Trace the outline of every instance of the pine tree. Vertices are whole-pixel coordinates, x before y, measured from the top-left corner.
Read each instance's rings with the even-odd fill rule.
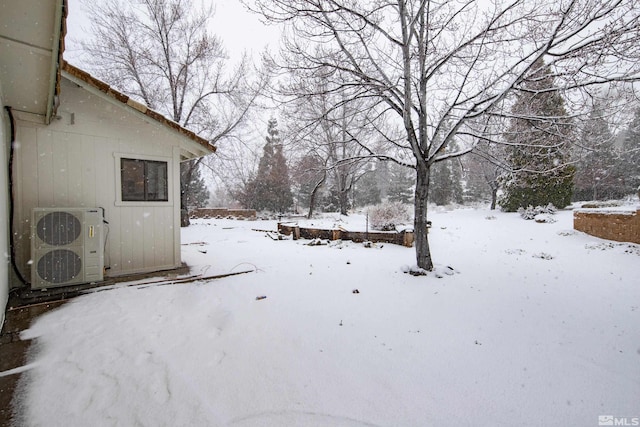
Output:
[[[465,170],[464,178],[466,184],[464,189],[465,199],[472,202],[484,202],[492,200],[493,190],[491,186],[490,177],[489,173],[497,168],[487,160],[473,152],[464,158]]]
[[[621,186],[623,190],[624,194],[635,194],[640,192],[640,108],[637,108],[633,119],[626,130],[623,142],[622,151],[620,161],[620,166],[623,180]]]
[[[288,210],[293,206],[293,198],[291,190],[291,183],[286,159],[283,152],[283,145],[279,142],[274,144],[275,151],[274,153],[272,174],[269,181],[273,186],[270,192],[273,196],[271,203],[271,209],[275,212],[283,213]],[[276,137],[277,135],[277,128],[276,130]]]
[[[561,209],[570,203],[572,194],[572,182],[575,168],[568,164],[569,156],[569,143],[572,132],[572,123],[562,118],[567,116],[563,99],[559,93],[550,90],[554,84],[550,68],[541,60],[532,65],[532,70],[524,84],[525,90],[519,93],[512,109],[513,116],[505,139],[510,145],[507,151],[507,162],[512,170],[501,178],[504,194],[500,201],[502,208],[507,211],[514,211],[521,207],[546,205],[550,203]]]
[[[413,202],[414,195],[415,175],[415,170],[400,165],[396,163],[384,162],[389,164],[388,171],[388,187],[386,197],[389,201],[395,202],[399,202],[408,204]]]
[[[393,162],[387,161],[379,161],[375,163],[375,168],[366,172],[358,178],[355,196],[355,201],[358,206],[363,206],[376,205],[387,201],[404,203],[405,204],[412,203],[414,192],[415,172],[411,169]]]
[[[201,171],[197,164],[190,168],[181,168],[181,182],[183,182],[188,189],[188,191],[185,195],[186,204],[188,209],[190,210],[194,208],[201,208],[205,207],[210,197],[210,193],[201,175]]]
[[[429,201],[439,206],[447,205],[450,201],[451,175],[449,168],[448,162],[443,161],[435,164],[431,167],[430,174],[430,187]]]
[[[429,200],[437,205],[443,206],[452,203],[463,203],[462,174],[462,167],[458,158],[445,160],[435,163],[431,168],[431,191]],[[452,142],[450,149],[457,152],[457,145]]]
[[[201,176],[200,169],[200,159],[187,161],[180,163],[180,189],[181,195],[180,199],[181,207],[181,227],[186,227],[190,225],[189,216],[189,210],[195,207],[204,207],[209,199],[210,194]]]
[[[609,129],[608,124],[602,115],[602,110],[596,104],[593,108],[581,133],[580,146],[575,151],[578,161],[574,182],[575,182],[574,200],[601,200],[620,197],[623,193],[619,180],[620,174],[616,166],[616,159],[614,147],[614,137]]]
[[[450,165],[449,164],[450,169],[452,185],[451,190],[451,201],[458,204],[464,204],[464,192],[462,184],[463,172],[463,167],[460,158],[454,158],[449,161]]]
[[[370,169],[364,172],[359,178],[353,192],[354,196],[354,204],[358,206],[366,206],[379,204],[381,201],[381,190],[379,186],[379,181],[378,176],[381,171],[381,163],[377,163],[375,168]]]
[[[268,123],[266,143],[263,149],[263,154],[259,162],[258,169],[256,176],[246,184],[241,201],[245,206],[255,209],[283,213],[293,206],[293,198],[291,190],[291,183],[287,163],[283,153],[283,147],[280,140],[276,119],[272,118]]]

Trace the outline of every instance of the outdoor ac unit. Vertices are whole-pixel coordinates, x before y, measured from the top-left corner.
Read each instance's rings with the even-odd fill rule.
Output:
[[[103,216],[102,209],[90,208],[35,208],[32,213],[31,260],[32,289],[39,289],[103,281],[104,257]]]

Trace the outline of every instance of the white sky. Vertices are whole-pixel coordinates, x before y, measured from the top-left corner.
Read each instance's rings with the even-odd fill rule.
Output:
[[[213,32],[220,37],[232,61],[238,58],[244,50],[256,57],[266,46],[276,47],[280,33],[278,28],[265,25],[261,22],[258,16],[247,11],[238,0],[203,0],[212,2],[215,6],[215,14],[213,20]],[[74,64],[81,67],[82,63],[79,57],[79,47],[77,41],[82,39],[85,30],[89,28],[89,21],[81,0],[68,0],[69,12],[67,19],[67,26],[68,30],[66,39],[65,58]]]

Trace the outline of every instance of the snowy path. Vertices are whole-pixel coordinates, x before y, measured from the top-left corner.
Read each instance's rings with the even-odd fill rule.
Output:
[[[387,244],[368,249],[351,242],[310,248],[301,241],[274,241],[250,228],[275,228],[275,223],[220,220],[203,221],[183,231],[183,243],[207,242],[203,245],[183,245],[183,255],[195,273],[220,274],[255,266],[257,272],[216,281],[144,288],[128,287],[84,296],[41,318],[24,336],[39,338],[33,368],[23,379],[25,424],[49,426],[112,425],[177,426],[426,426],[598,425],[598,415],[640,418],[640,288],[638,284],[639,245],[609,245],[604,241],[572,231],[571,212],[559,212],[557,224],[540,224],[522,220],[515,215],[474,210],[432,214],[431,244],[437,264],[453,266],[459,273],[441,278],[411,276],[400,272],[403,265],[414,264],[414,250]]]

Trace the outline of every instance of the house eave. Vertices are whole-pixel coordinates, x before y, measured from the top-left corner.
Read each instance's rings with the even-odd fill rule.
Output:
[[[47,124],[55,115],[59,93],[60,65],[64,48],[64,40],[66,25],[67,0],[28,0],[22,1],[3,2],[0,19],[0,83],[3,87],[3,102],[13,110],[40,115]]]
[[[58,104],[58,98],[60,91],[60,85],[62,56],[64,51],[64,41],[66,33],[66,20],[68,11],[67,0],[58,0],[56,5],[54,33],[51,51],[51,65],[49,73],[49,89],[47,101],[47,108],[45,118],[45,123],[49,124],[56,111]]]
[[[181,161],[202,157],[214,153],[217,149],[209,141],[201,137],[177,123],[168,119],[159,113],[138,102],[126,95],[114,89],[106,83],[94,77],[90,74],[72,65],[65,61],[62,61],[62,76],[95,95],[105,100],[122,108],[126,108],[135,114],[142,115],[146,121],[158,124],[181,136],[180,152],[181,154]]]

